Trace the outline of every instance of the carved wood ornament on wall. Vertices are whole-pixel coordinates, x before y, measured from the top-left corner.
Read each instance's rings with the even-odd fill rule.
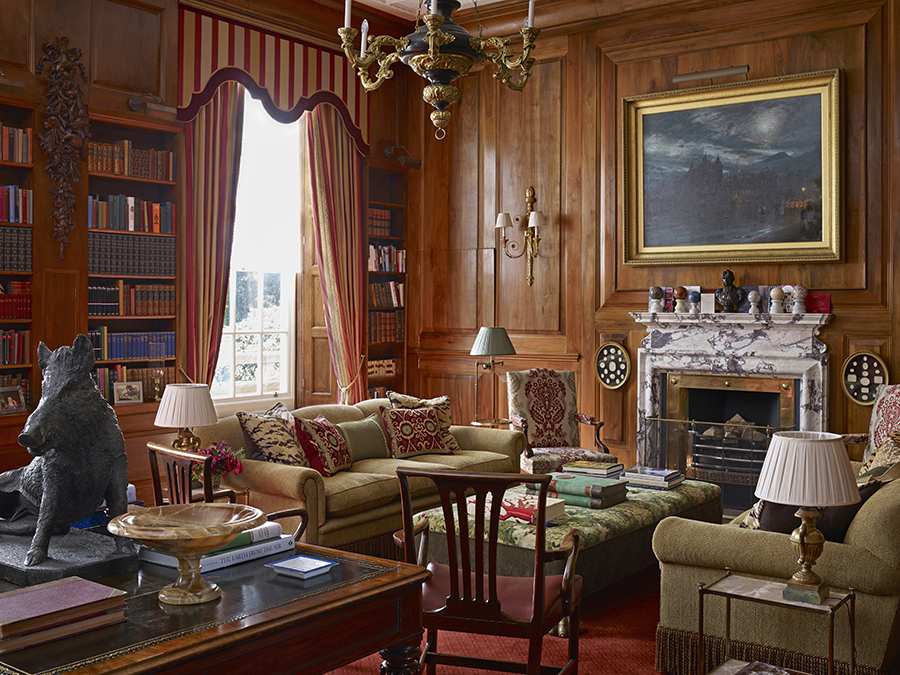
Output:
[[[40,76],[46,64],[48,71],[44,79],[47,98],[43,134],[38,135],[40,147],[47,153],[48,159],[46,170],[55,185],[52,192],[55,209],[51,217],[54,237],[60,241],[59,259],[65,259],[65,248],[69,245],[68,234],[75,226],[74,212],[75,206],[74,184],[80,182],[81,174],[79,166],[83,159],[89,136],[87,111],[82,90],[76,79],[80,72],[82,81],[87,81],[86,70],[80,60],[82,53],[80,48],[68,48],[68,37],[59,37],[44,45],[45,56],[40,59],[37,71]]]

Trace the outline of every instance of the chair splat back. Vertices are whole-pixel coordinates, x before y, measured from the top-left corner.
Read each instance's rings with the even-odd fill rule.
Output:
[[[213,490],[211,470],[212,457],[198,453],[182,451],[150,441],[147,445],[148,450],[155,505],[162,505],[166,503],[181,504],[199,501],[210,502],[220,498],[226,498],[233,503],[237,500],[235,491],[227,489]],[[202,495],[192,493],[192,469],[198,465],[202,465]],[[163,463],[163,471],[166,482],[166,494],[164,498],[159,462]]]

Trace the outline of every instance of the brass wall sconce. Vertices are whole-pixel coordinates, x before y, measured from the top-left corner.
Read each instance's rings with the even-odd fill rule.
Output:
[[[533,206],[536,201],[534,187],[529,187],[526,191],[526,212],[524,216],[515,215],[512,219],[508,213],[498,213],[495,229],[500,231],[500,244],[507,256],[514,259],[526,255],[526,282],[531,287],[534,281],[533,270],[533,259],[537,257],[540,240],[538,229],[544,227],[545,221],[542,212],[533,210]],[[524,229],[524,241],[522,245],[507,238],[506,229],[512,227],[513,222]]]
[[[471,68],[486,60],[493,62],[496,66],[494,77],[515,91],[522,91],[528,79],[534,60],[531,56],[535,40],[540,31],[534,28],[534,0],[529,1],[528,17],[520,31],[523,38],[523,54],[517,57],[512,54],[508,39],[483,38],[477,4],[475,4],[478,37],[474,37],[451,19],[452,12],[460,8],[459,0],[429,0],[429,13],[422,16],[422,4],[420,0],[414,31],[406,37],[368,36],[368,21],[363,20],[359,51],[354,50],[353,43],[359,31],[351,26],[351,0],[345,0],[344,26],[338,29],[344,53],[356,69],[366,91],[376,90],[386,80],[393,77],[392,65],[400,59],[417,74],[428,82],[423,91],[423,100],[436,109],[430,113],[437,140],[444,139],[451,114],[448,107],[459,100],[459,90],[450,83],[459,78],[466,76]],[[377,63],[378,69],[373,78],[368,75],[369,68]],[[391,47],[394,52],[386,53],[381,49]],[[514,80],[512,73],[518,71],[518,78]]]

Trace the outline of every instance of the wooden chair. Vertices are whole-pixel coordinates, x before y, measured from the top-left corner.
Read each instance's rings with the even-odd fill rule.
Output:
[[[235,490],[225,489],[214,490],[212,486],[211,463],[213,457],[196,453],[183,451],[148,441],[147,446],[148,450],[155,505],[188,503],[193,502],[211,502],[226,498],[231,504],[236,502]],[[191,483],[192,468],[198,464],[203,464],[203,474],[202,489],[192,490]],[[160,459],[164,468],[166,483],[166,497],[164,497],[159,464]]]
[[[297,507],[283,510],[267,514],[267,520],[272,521],[287,517],[300,516],[301,519],[293,535],[295,545],[300,542],[301,538],[307,527],[309,519],[308,512],[303,508]]]
[[[579,611],[583,581],[574,571],[580,540],[578,529],[569,531],[559,549],[545,552],[546,504],[550,476],[546,475],[436,471],[412,467],[397,467],[401,490],[403,530],[393,536],[403,549],[406,562],[424,565],[427,561],[428,517],[413,523],[410,484],[426,478],[436,483],[446,525],[449,564],[428,563],[432,576],[423,586],[423,626],[426,631],[426,644],[420,660],[429,675],[435,675],[435,663],[535,675],[569,675],[577,672]],[[498,536],[503,496],[507,488],[526,483],[539,485],[533,577],[498,577]],[[527,663],[441,653],[437,651],[439,629],[529,639]],[[562,667],[541,666],[542,638],[567,617],[570,628],[568,632],[568,662]],[[559,559],[566,559],[564,574],[544,577],[544,563]],[[476,500],[472,515],[467,511],[467,494]],[[486,515],[485,504],[488,495],[492,506]],[[417,556],[415,536],[421,536]]]

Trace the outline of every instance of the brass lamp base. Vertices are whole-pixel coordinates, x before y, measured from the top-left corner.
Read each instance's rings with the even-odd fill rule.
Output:
[[[822,605],[829,592],[821,577],[813,571],[812,567],[822,552],[825,540],[823,535],[816,527],[816,520],[821,516],[816,508],[802,507],[794,514],[802,520],[801,526],[792,532],[790,539],[801,567],[792,577],[783,592],[783,599]]]
[[[196,451],[200,444],[200,438],[193,434],[189,428],[179,429],[177,438],[173,441],[172,446],[175,449],[189,452]]]

